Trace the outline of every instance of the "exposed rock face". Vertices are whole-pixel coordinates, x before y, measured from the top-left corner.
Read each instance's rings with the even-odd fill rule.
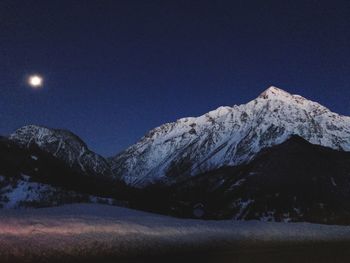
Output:
[[[257,98],[244,105],[229,107],[222,107],[196,118],[184,118],[172,123],[168,123],[152,130],[137,143],[128,148],[113,158],[113,172],[124,180],[127,184],[137,187],[143,187],[156,182],[160,182],[170,185],[188,176],[192,176],[225,166],[233,166],[249,162],[264,148],[280,144],[285,141],[292,135],[298,135],[311,143],[328,147],[338,150],[350,151],[350,117],[342,116],[332,112],[325,107],[315,102],[306,99],[298,95],[292,95],[275,87],[270,87]]]

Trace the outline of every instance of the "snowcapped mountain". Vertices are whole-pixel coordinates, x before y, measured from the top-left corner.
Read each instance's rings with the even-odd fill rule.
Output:
[[[120,189],[119,181],[109,176],[104,176],[98,173],[94,174],[84,172],[73,168],[74,163],[71,165],[57,155],[55,156],[49,152],[50,147],[42,147],[46,144],[41,144],[42,149],[36,148],[36,144],[28,144],[24,148],[22,144],[4,137],[0,137],[0,208],[13,208],[54,206],[68,203],[79,202],[106,203],[117,203],[114,199],[109,197],[115,197]],[[63,143],[69,143],[68,139]],[[37,130],[42,132],[42,129]]]
[[[0,137],[0,207],[49,206],[80,201],[95,202],[98,196],[108,203],[109,198],[124,200],[130,207],[183,217],[199,217],[209,219],[224,219],[282,221],[303,221],[336,224],[350,224],[350,205],[342,200],[350,199],[350,117],[340,116],[321,105],[297,95],[292,95],[275,87],[270,87],[254,100],[242,105],[230,107],[222,107],[196,118],[184,118],[172,123],[168,123],[152,130],[137,143],[116,156],[107,160],[101,156],[89,150],[87,146],[79,137],[68,131],[31,125],[22,127],[8,137]]]
[[[262,149],[276,145],[281,144],[293,135],[298,135],[311,143],[343,151],[350,151],[350,117],[342,116],[332,112],[325,107],[315,102],[306,99],[298,95],[294,95],[275,87],[270,87],[254,100],[242,105],[230,107],[222,107],[196,118],[191,117],[180,119],[175,122],[165,124],[152,130],[138,142],[111,159],[113,163],[112,167],[114,174],[121,176],[124,181],[131,186],[140,187],[146,186],[156,182],[171,184],[187,177],[192,176],[225,166],[233,166],[250,162]]]
[[[86,144],[77,136],[69,131],[57,129],[49,129],[49,128],[32,125],[28,125],[17,130],[9,136],[9,140],[10,140],[23,147],[32,150],[38,150],[43,151],[66,163],[68,166],[79,172],[87,175],[98,176],[112,177],[112,174],[110,165],[106,159],[99,155],[89,150]],[[32,158],[37,158],[34,154]]]

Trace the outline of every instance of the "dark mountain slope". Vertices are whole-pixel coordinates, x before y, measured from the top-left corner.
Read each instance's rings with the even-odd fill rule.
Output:
[[[28,195],[28,201],[32,195],[41,201],[34,206],[50,206],[70,202],[88,201],[87,195],[95,195],[103,197],[115,197],[119,196],[119,190],[124,188],[124,184],[120,181],[110,176],[104,176],[97,173],[95,174],[83,172],[81,169],[76,169],[63,159],[63,160],[34,144],[29,147],[24,147],[16,142],[1,136],[0,141],[0,174],[1,178],[0,189],[0,197],[11,200],[4,200],[3,204],[6,206],[6,201],[16,207],[17,199],[21,199],[19,195]],[[48,188],[43,191],[42,188]]]
[[[52,129],[40,126],[32,125],[26,125],[17,130],[9,136],[9,140],[15,142],[18,146],[31,151],[40,151],[41,153],[45,153],[64,163],[73,170],[81,174],[84,174],[88,176],[105,177],[110,179],[114,177],[111,170],[110,164],[106,159],[90,150],[84,142],[76,135],[70,131],[59,129]]]
[[[233,167],[225,167],[184,180],[171,187],[162,189],[162,185],[154,185],[146,189],[148,198],[140,198],[138,205],[154,208],[153,210],[185,217],[200,217],[214,219],[234,218],[242,220],[256,219],[270,221],[304,221],[324,223],[350,224],[350,153],[335,150],[321,146],[311,144],[300,137],[294,136],[280,145],[262,150],[250,164]]]

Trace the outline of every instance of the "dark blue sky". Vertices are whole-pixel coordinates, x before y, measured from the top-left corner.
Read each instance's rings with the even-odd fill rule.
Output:
[[[264,1],[176,0],[170,1],[126,0],[64,1],[1,0],[0,8],[0,134],[7,134],[24,124],[35,124],[68,129],[78,134],[94,150],[104,155],[113,155],[136,141],[150,129],[166,122],[170,122],[182,117],[200,115],[219,106],[245,103],[259,95],[268,86],[273,85],[318,101],[340,114],[350,115],[350,1]],[[25,76],[32,73],[41,73],[45,78],[45,88],[34,91],[25,85]]]

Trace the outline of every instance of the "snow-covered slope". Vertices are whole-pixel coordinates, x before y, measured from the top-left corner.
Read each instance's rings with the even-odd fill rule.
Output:
[[[292,135],[298,135],[312,143],[339,150],[350,151],[350,117],[342,116],[332,112],[325,107],[315,102],[306,99],[298,95],[292,95],[276,87],[270,87],[258,97],[246,104],[230,107],[222,107],[196,118],[184,118],[172,123],[168,123],[152,130],[138,142],[113,158],[113,172],[120,176],[130,185],[141,187],[155,182],[172,183],[180,176],[196,175],[223,166],[232,166],[248,162],[263,148],[282,143]]]
[[[9,178],[4,176],[0,176],[0,208],[13,208],[34,207],[53,206],[73,202],[89,202],[88,196],[70,191],[63,190],[62,188],[56,187],[51,186],[46,184],[36,182],[31,180],[29,176],[21,175],[20,178]]]
[[[100,205],[75,204],[52,208],[1,211],[0,218],[0,254],[1,262],[139,262],[289,262],[349,262],[349,256],[350,227],[338,226],[329,226],[305,223],[272,223],[252,221],[247,222],[231,221],[210,221],[177,219],[124,208]]]
[[[43,207],[47,207],[80,202],[89,203],[97,203],[115,205],[124,205],[124,203],[115,200],[111,198],[105,198],[67,190],[60,187],[55,187],[51,185],[34,181],[29,176],[21,174],[20,176],[14,177],[7,177],[0,174],[0,208],[20,208]]]
[[[58,159],[64,162],[69,166],[82,173],[89,175],[107,176],[110,177],[112,176],[110,165],[103,157],[89,150],[86,144],[77,136],[70,132],[65,130],[53,129],[32,125],[28,125],[17,130],[9,136],[9,139],[17,144],[32,150],[38,149],[52,155]]]

